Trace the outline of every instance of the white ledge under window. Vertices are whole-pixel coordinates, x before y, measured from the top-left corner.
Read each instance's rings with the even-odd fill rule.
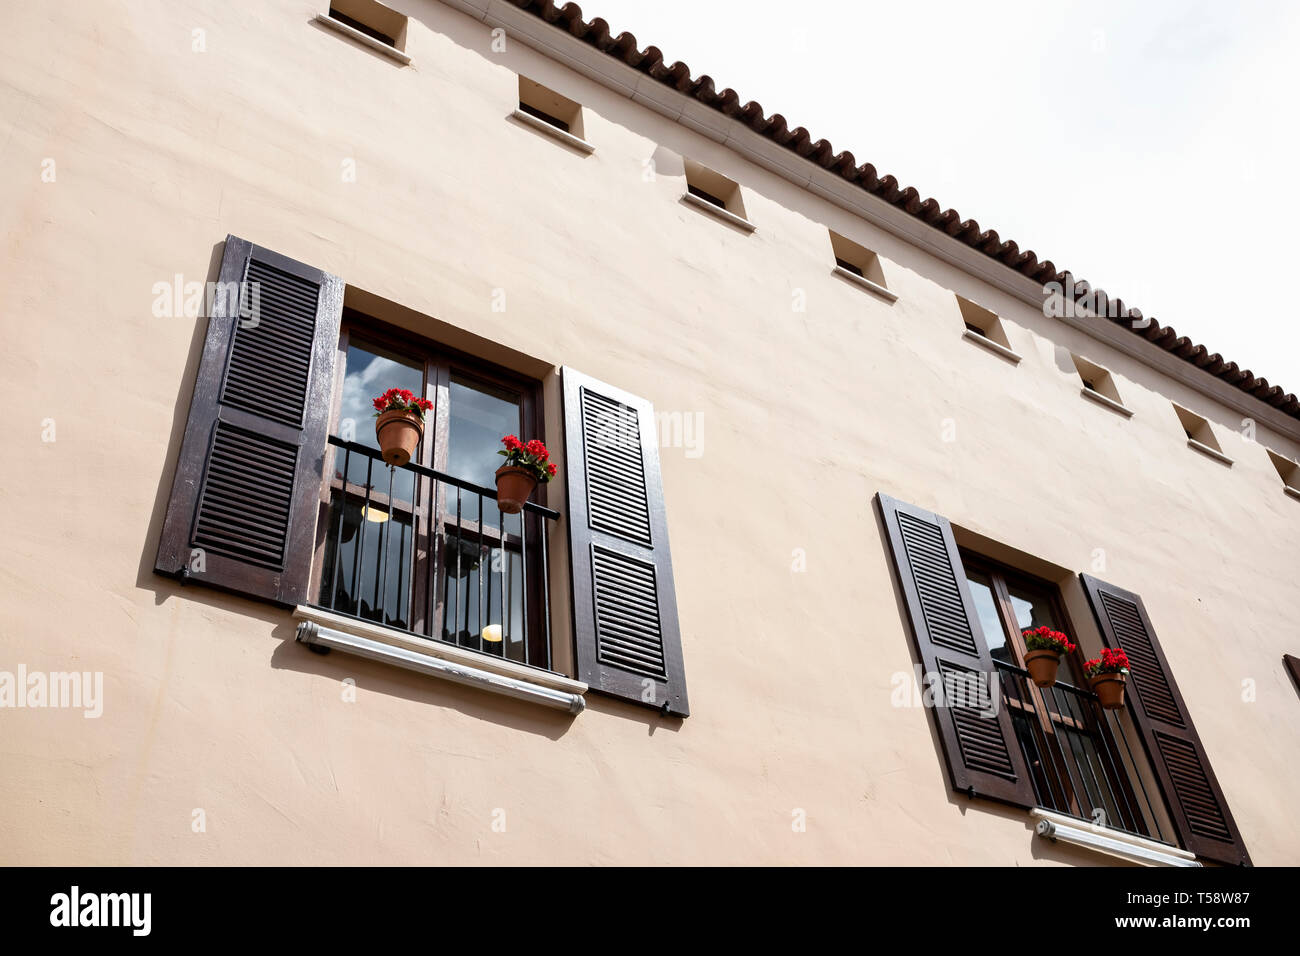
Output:
[[[832,269],[834,274],[863,287],[892,303],[898,299],[898,295],[885,287],[867,278],[837,265]]]
[[[1022,356],[1018,353],[985,336],[967,329],[963,332],[963,337],[1016,364],[1022,360]]]
[[[1286,493],[1300,500],[1300,489],[1288,484],[1283,486]]]
[[[1094,390],[1082,387],[1081,392],[1084,396],[1127,417],[1133,417],[1133,410],[1122,404]]]
[[[1188,438],[1188,445],[1200,452],[1230,467],[1233,465],[1233,460],[1221,452],[1205,444],[1194,439]]]
[[[315,21],[337,32],[393,59],[404,65],[409,65],[412,58],[405,53],[388,44],[374,38],[324,13],[318,13],[315,17]]]
[[[684,202],[697,207],[736,227],[748,232],[753,232],[757,227],[748,220],[691,193],[687,192],[681,197]]]
[[[404,668],[419,673],[577,714],[584,709],[587,684],[558,674],[440,642],[418,638],[401,631],[300,604],[293,611],[293,618],[299,621],[297,639],[301,643],[333,649]]]
[[[1094,824],[1042,808],[1030,810],[1030,817],[1037,820],[1035,831],[1040,837],[1056,842],[1068,843],[1094,850],[1100,853],[1148,866],[1193,867],[1201,866],[1192,853],[1170,845]]]
[[[515,119],[558,140],[566,145],[588,154],[595,152],[595,145],[537,117],[516,108],[511,116]]]

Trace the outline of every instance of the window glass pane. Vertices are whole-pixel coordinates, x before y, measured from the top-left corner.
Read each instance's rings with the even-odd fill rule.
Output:
[[[505,461],[496,453],[502,448],[501,438],[512,433],[526,441],[536,436],[521,435],[520,401],[517,394],[481,384],[453,375],[450,384],[450,416],[447,464],[448,473],[484,486],[495,487],[495,472]]]
[[[1045,625],[1054,629],[1059,629],[1049,601],[1046,597],[1036,592],[1013,585],[1009,585],[1012,607],[1016,617],[1018,626],[1022,630]]]
[[[526,441],[536,436],[521,434],[521,404],[518,394],[481,383],[453,374],[450,381],[449,394],[449,420],[446,468],[448,474],[484,487],[495,488],[495,471],[504,464],[504,459],[496,453],[502,449],[501,438],[511,433]],[[462,511],[465,521],[478,521],[478,496],[462,495]],[[484,501],[484,522],[499,528],[500,518],[494,502]]]
[[[350,343],[347,352],[339,418],[336,434],[372,448],[379,448],[374,428],[375,418],[372,400],[390,388],[404,388],[419,396],[424,396],[424,379],[423,364],[402,357],[388,350],[362,342]],[[378,495],[388,495],[390,470],[377,456],[372,463],[363,455],[352,455],[347,463],[349,483],[358,485],[363,494],[366,484]],[[400,469],[392,469],[392,494],[400,501],[410,502],[414,486],[413,473]],[[336,475],[340,477],[344,463],[342,454],[336,454]]]
[[[1006,636],[998,614],[990,580],[987,575],[977,572],[968,572],[967,576],[978,617],[992,657],[996,660],[1015,663],[1011,648],[1007,646]]]

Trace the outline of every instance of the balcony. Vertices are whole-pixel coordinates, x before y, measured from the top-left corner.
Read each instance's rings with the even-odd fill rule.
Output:
[[[548,558],[551,527],[560,512],[531,502],[517,515],[503,514],[496,505],[496,491],[417,464],[391,468],[376,449],[330,435],[330,479],[322,491],[321,533],[318,545],[319,591],[314,608],[399,631],[431,644],[430,653],[446,658],[437,648],[455,648],[483,658],[496,658],[512,674],[532,672],[546,684],[546,675],[561,676],[554,668]],[[456,660],[473,659],[457,652]]]
[[[1030,775],[1038,807],[1134,836],[1177,847],[1158,787],[1144,777],[1141,745],[1120,712],[1101,709],[1094,692],[1060,681],[1048,688],[1036,688],[1025,669],[995,659],[1004,707],[1008,709]]]

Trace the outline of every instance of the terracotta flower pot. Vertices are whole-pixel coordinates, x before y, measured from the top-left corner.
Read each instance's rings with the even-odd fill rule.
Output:
[[[1124,705],[1124,698],[1126,675],[1119,673],[1103,673],[1089,679],[1092,689],[1098,696],[1100,705],[1105,709],[1112,710],[1122,709]]]
[[[504,465],[495,472],[498,494],[498,505],[503,514],[516,514],[521,511],[537,484],[536,476],[528,469],[518,466]]]
[[[423,420],[418,413],[406,410],[391,409],[380,414],[376,420],[376,436],[380,447],[383,460],[390,465],[403,466],[409,462],[423,435]]]
[[[1047,649],[1028,651],[1025,657],[1025,666],[1033,682],[1039,687],[1048,687],[1055,684],[1061,657],[1059,652]]]

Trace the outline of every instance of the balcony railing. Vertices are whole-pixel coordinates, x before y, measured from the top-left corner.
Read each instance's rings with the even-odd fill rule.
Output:
[[[1039,806],[1128,833],[1177,846],[1176,839],[1166,831],[1160,793],[1149,791],[1136,759],[1139,752],[1118,713],[1101,708],[1094,693],[1059,680],[1053,687],[1037,688],[1025,669],[997,660],[993,661],[999,672],[1003,703],[1007,707],[1029,771]]]
[[[330,435],[332,466],[323,506],[319,608],[401,629],[411,634],[547,670],[553,670],[548,562],[549,526],[560,513],[529,501],[518,515],[503,514],[496,505],[496,491],[417,464],[391,468],[376,449]]]

